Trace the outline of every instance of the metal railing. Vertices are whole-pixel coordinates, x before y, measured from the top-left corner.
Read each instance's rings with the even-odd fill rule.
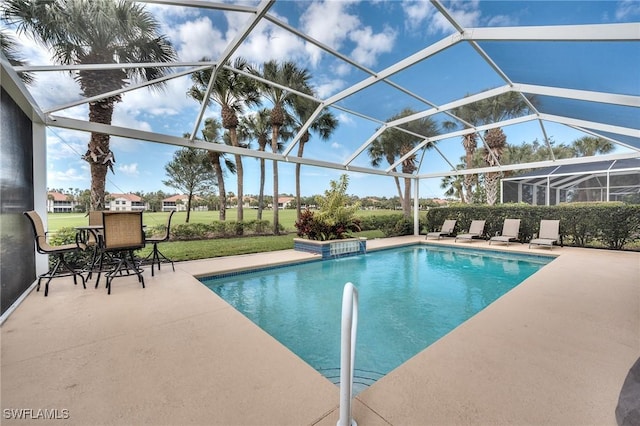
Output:
[[[356,288],[351,282],[345,284],[343,292],[341,330],[341,360],[340,383],[340,416],[336,426],[358,426],[352,416],[351,410],[355,356],[357,326],[358,312],[358,292]]]

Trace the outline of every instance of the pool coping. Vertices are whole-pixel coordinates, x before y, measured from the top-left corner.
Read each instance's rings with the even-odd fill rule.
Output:
[[[176,273],[164,269],[153,277],[145,271],[146,289],[142,290],[136,280],[118,279],[110,296],[101,290],[87,291],[60,282],[53,286],[47,299],[33,291],[2,326],[2,408],[69,408],[73,418],[56,424],[301,424],[336,425],[338,413],[338,392],[336,387],[223,301],[193,277],[204,273],[315,258],[290,251],[176,263]],[[430,424],[616,424],[613,410],[626,373],[640,353],[637,331],[640,327],[640,253],[561,247],[530,250],[559,258],[475,316],[359,394],[355,400],[354,417],[361,425]],[[423,237],[402,237],[393,239],[368,240],[368,249],[425,242]],[[499,251],[529,252],[521,245],[511,245]],[[488,244],[476,242],[462,245],[486,249]],[[202,357],[213,357],[217,362],[202,364]],[[457,245],[429,240],[428,244]],[[6,419],[3,424],[23,424]]]

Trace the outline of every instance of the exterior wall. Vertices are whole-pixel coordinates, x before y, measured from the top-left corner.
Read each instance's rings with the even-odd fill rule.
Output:
[[[145,203],[141,201],[132,201],[125,198],[117,198],[110,201],[107,206],[109,211],[144,211],[148,209]]]
[[[77,203],[72,201],[59,201],[47,199],[47,212],[54,213],[69,213],[73,212]]]
[[[2,283],[0,296],[1,312],[4,313],[29,287],[36,277],[36,260],[33,230],[28,220],[24,217],[23,212],[39,207],[44,207],[44,201],[41,206],[36,206],[34,194],[38,188],[34,176],[34,145],[33,140],[34,130],[32,122],[3,88],[0,95],[0,157],[4,163],[12,166],[0,168],[0,187],[2,194],[0,198],[0,245],[1,249],[0,262],[0,279]],[[44,158],[44,147],[43,149],[39,156]]]

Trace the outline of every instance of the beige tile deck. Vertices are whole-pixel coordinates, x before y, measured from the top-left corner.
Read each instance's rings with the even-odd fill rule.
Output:
[[[47,424],[45,420],[7,420],[7,409],[45,409],[68,410],[69,419],[54,420],[54,424],[157,425],[335,425],[338,418],[338,388],[198,282],[194,276],[311,258],[309,254],[288,251],[179,263],[175,273],[165,267],[154,277],[145,271],[146,290],[132,277],[114,279],[111,296],[101,289],[74,287],[71,280],[53,280],[48,298],[33,291],[1,327],[1,388],[2,424]],[[640,253],[565,248],[550,251],[560,257],[505,296],[360,394],[355,401],[354,416],[359,425],[494,424],[614,425],[617,397],[627,371],[640,355]],[[549,254],[546,248],[529,250],[521,244],[487,246],[487,242],[457,243],[458,245]],[[420,241],[424,238],[407,237],[368,241],[369,249]],[[449,240],[429,242],[433,244],[454,244]]]

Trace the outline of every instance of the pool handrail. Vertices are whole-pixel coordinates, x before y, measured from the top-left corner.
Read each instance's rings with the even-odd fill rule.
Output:
[[[356,422],[352,417],[352,412],[351,408],[354,370],[357,327],[358,311],[358,292],[355,286],[351,282],[347,282],[344,287],[343,292],[342,308],[341,331],[341,357],[340,380],[340,416],[336,426],[357,426]]]

